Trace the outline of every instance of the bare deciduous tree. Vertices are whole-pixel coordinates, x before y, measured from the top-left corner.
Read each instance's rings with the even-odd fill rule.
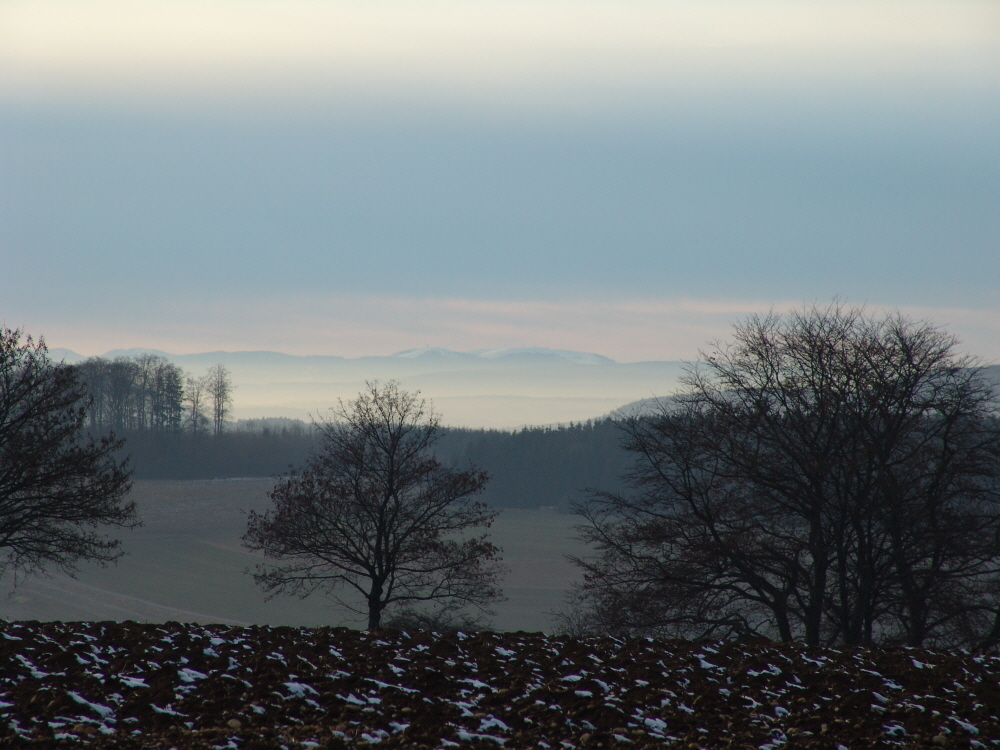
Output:
[[[4,556],[0,563],[0,571],[33,572],[52,564],[71,574],[79,560],[109,563],[120,557],[120,542],[103,534],[102,527],[132,528],[139,524],[134,503],[125,500],[132,484],[125,462],[119,462],[113,454],[122,444],[111,435],[98,440],[82,437],[90,401],[73,367],[51,363],[43,340],[22,339],[21,331],[2,328],[0,332],[0,547]]]
[[[755,633],[812,643],[904,640],[912,645],[985,642],[1000,635],[1000,441],[993,390],[976,360],[955,354],[956,339],[937,328],[893,314],[878,319],[861,309],[837,305],[751,319],[736,327],[734,344],[717,346],[686,378],[687,392],[660,404],[659,413],[622,418],[626,446],[639,459],[629,479],[633,493],[597,495],[579,509],[586,521],[582,532],[602,552],[596,560],[580,561],[587,575],[579,596],[597,620],[618,628],[649,628],[696,635]]]
[[[270,494],[275,507],[262,515],[251,512],[243,543],[252,550],[259,550],[280,563],[258,565],[253,579],[271,595],[286,593],[305,596],[319,589],[353,610],[352,598],[340,596],[344,588],[362,596],[370,630],[380,626],[384,611],[433,606],[440,608],[434,617],[470,605],[482,610],[502,597],[496,585],[502,570],[497,549],[485,534],[465,538],[466,530],[491,526],[497,512],[472,499],[486,486],[487,474],[476,469],[458,471],[444,467],[429,453],[440,427],[436,415],[425,410],[425,402],[390,381],[384,387],[372,381],[357,399],[334,410],[331,420],[320,425],[324,445],[304,470],[280,481]]]
[[[205,414],[207,397],[207,381],[206,377],[196,378],[188,376],[185,383],[183,398],[187,413],[185,420],[187,427],[193,435],[197,436],[203,433],[207,428],[209,421]]]
[[[225,422],[231,413],[232,401],[232,395],[234,388],[229,371],[221,363],[209,368],[205,381],[205,389],[211,400],[211,410],[214,434],[219,437],[224,429]]]

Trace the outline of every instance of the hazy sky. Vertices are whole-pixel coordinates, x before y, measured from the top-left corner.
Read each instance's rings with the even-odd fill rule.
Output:
[[[356,356],[430,345],[459,349],[542,346],[598,352],[622,360],[688,358],[745,312],[843,296],[852,302],[898,307],[947,325],[976,353],[1000,360],[1000,5],[996,2],[865,2],[483,1],[91,1],[3,0],[0,20],[0,319],[87,355],[134,345],[183,352],[242,348]]]

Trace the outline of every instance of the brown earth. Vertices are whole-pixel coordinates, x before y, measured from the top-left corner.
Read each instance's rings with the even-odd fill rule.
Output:
[[[601,748],[821,748],[831,750],[876,747],[978,748],[1000,746],[1000,656],[902,649],[812,648],[761,641],[716,643],[553,637],[538,633],[440,634],[182,624],[0,622],[0,745],[9,747],[174,748],[181,750],[208,748],[340,748],[378,745],[388,748]]]

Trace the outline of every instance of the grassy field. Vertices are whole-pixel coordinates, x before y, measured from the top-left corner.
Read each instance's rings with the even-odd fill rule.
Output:
[[[139,481],[133,491],[145,526],[123,535],[127,555],[113,567],[84,566],[75,580],[62,575],[24,580],[12,593],[0,599],[0,618],[26,620],[136,620],[142,622],[182,621],[205,623],[319,625],[359,625],[358,617],[317,595],[304,600],[284,597],[267,602],[244,571],[260,560],[241,547],[246,511],[266,509],[270,480],[220,480],[212,481]],[[547,511],[504,510],[491,532],[495,542],[504,549],[504,559],[510,570],[503,589],[509,601],[499,605],[492,626],[502,630],[547,630],[551,624],[548,613],[561,605],[565,591],[578,574],[564,559],[565,554],[581,554],[586,550],[573,536],[574,517]],[[13,581],[5,580],[8,593]]]

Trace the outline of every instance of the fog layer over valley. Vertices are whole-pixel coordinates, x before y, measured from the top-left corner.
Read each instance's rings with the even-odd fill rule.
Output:
[[[432,402],[444,425],[506,429],[593,419],[635,400],[665,395],[674,389],[684,364],[668,361],[621,363],[596,354],[538,348],[507,349],[464,352],[430,348],[405,351],[389,356],[346,358],[335,356],[298,356],[272,352],[214,352],[178,355],[144,349],[113,350],[102,356],[107,359],[154,353],[196,375],[220,363],[230,371],[236,388],[232,418],[289,417],[307,420],[312,416],[321,416],[340,398],[347,400],[357,395],[367,379],[396,380],[407,390],[418,390]],[[66,349],[51,349],[52,357],[74,364],[86,358]]]

